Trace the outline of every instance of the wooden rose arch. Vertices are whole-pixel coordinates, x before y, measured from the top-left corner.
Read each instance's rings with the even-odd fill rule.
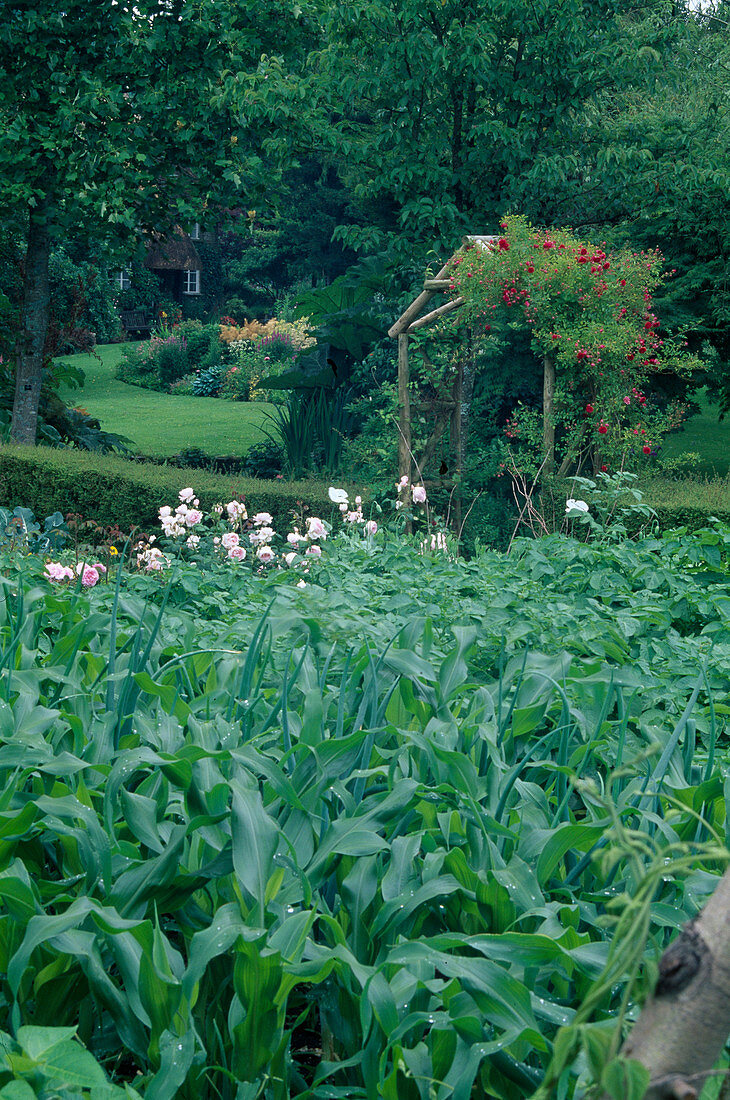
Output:
[[[461,248],[451,256],[434,277],[426,277],[421,292],[387,332],[389,336],[398,340],[399,449],[398,454],[399,478],[407,477],[411,483],[415,469],[419,478],[423,479],[426,467],[436,454],[440,442],[448,426],[453,467],[451,479],[440,478],[431,484],[454,488],[453,513],[456,528],[461,526],[461,502],[459,490],[474,380],[474,340],[471,328],[467,332],[467,353],[459,358],[449,396],[428,402],[434,417],[432,431],[420,454],[414,454],[412,435],[412,401],[410,387],[409,336],[464,305],[464,297],[457,296],[424,313],[434,297],[453,288],[453,281],[445,275],[460,251],[472,248],[491,250],[499,239],[496,235],[468,235],[463,238]],[[555,431],[553,413],[556,376],[554,356],[543,355],[543,468],[545,473],[553,473],[555,466]],[[561,467],[560,474],[567,471]]]
[[[419,479],[424,479],[426,467],[432,459],[447,428],[450,436],[450,447],[453,458],[453,478],[440,478],[438,484],[445,487],[452,483],[455,488],[454,518],[458,526],[461,521],[461,505],[459,486],[464,454],[464,445],[473,380],[473,358],[471,332],[469,332],[467,354],[459,359],[449,396],[430,403],[435,417],[432,430],[420,454],[414,454],[412,444],[412,406],[410,386],[409,336],[460,307],[464,302],[463,297],[456,297],[424,313],[434,297],[449,290],[452,282],[445,275],[457,254],[456,251],[434,276],[424,280],[423,289],[388,331],[389,337],[397,339],[398,355],[398,378],[399,432],[398,465],[399,478],[407,477],[409,482],[413,481],[414,467]],[[488,248],[498,238],[490,235],[470,235],[463,238],[462,247]]]

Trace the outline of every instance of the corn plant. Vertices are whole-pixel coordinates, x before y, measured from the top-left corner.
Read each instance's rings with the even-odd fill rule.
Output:
[[[728,609],[720,545],[680,537],[599,549],[557,537],[519,546],[509,559],[489,552],[465,564],[390,543],[377,553],[352,546],[312,567],[305,589],[287,572],[263,577],[181,566],[165,585],[121,574],[102,590],[52,590],[31,558],[9,561],[0,585],[0,1022],[0,1088],[13,1100],[65,1089],[93,1097],[127,1084],[146,1098],[441,1100],[487,1095],[512,1100],[548,1086],[554,1095],[577,1097],[595,1080],[613,1096],[632,1094],[616,1056],[622,1027],[663,943],[713,889],[726,846],[725,775]],[[77,1079],[54,1078],[52,1050],[56,1040],[66,1060],[80,1059]]]

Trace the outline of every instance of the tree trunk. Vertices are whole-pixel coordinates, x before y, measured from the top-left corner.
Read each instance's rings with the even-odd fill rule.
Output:
[[[44,352],[50,316],[49,260],[51,242],[46,209],[42,205],[31,212],[26,253],[21,335],[17,352],[16,381],[10,438],[15,443],[35,444],[43,369]]]
[[[663,953],[659,966],[659,978],[653,995],[645,1005],[621,1052],[624,1057],[637,1060],[650,1071],[650,1086],[643,1100],[692,1100],[700,1094],[708,1073],[720,1056],[730,1031],[730,869],[723,876],[699,916],[685,925],[680,935]]]
[[[554,471],[555,455],[555,440],[554,413],[553,409],[556,377],[555,364],[551,355],[546,354],[544,358],[543,413],[543,440],[544,466],[545,472],[549,474]]]

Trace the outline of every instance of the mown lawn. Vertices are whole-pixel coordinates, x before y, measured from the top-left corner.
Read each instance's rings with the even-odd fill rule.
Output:
[[[165,456],[176,454],[186,447],[199,447],[210,454],[242,455],[255,443],[265,438],[260,427],[270,406],[264,403],[247,403],[205,398],[167,395],[129,385],[115,378],[115,369],[122,357],[124,344],[98,346],[94,352],[62,357],[81,368],[87,373],[82,390],[62,389],[61,396],[70,404],[81,407],[100,420],[103,429],[129,438],[141,453]]]
[[[701,457],[701,462],[697,471],[702,474],[725,476],[730,472],[730,417],[720,422],[718,405],[708,401],[704,389],[696,396],[701,411],[689,420],[683,429],[667,438],[663,447],[663,458],[674,458],[686,452],[697,452]]]

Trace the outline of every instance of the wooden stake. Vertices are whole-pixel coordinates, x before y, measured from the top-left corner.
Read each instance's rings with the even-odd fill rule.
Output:
[[[398,336],[398,386],[399,420],[398,463],[399,479],[406,476],[410,483],[412,454],[411,443],[411,419],[409,385],[409,374],[408,335],[401,332]]]

